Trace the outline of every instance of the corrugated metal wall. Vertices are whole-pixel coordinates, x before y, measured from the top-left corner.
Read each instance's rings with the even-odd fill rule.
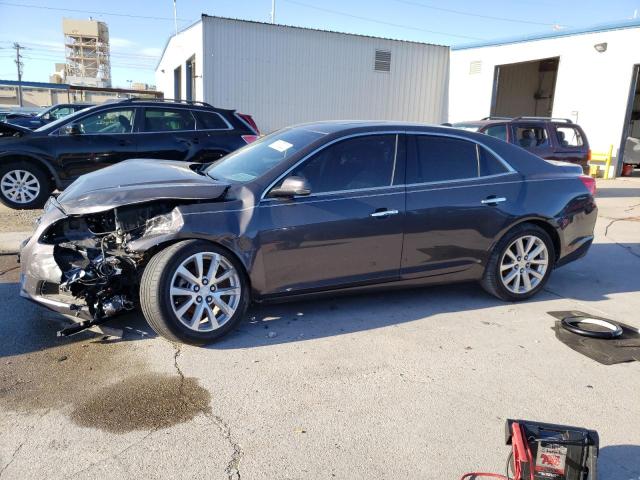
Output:
[[[220,107],[233,108],[253,115],[262,131],[267,133],[288,125],[317,120],[342,119],[380,119],[440,123],[447,119],[449,55],[448,47],[398,41],[210,17],[203,17],[204,57],[203,89],[204,100]],[[374,71],[375,49],[391,51],[391,72]]]

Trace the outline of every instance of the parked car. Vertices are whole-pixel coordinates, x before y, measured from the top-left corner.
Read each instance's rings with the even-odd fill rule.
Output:
[[[5,122],[8,118],[12,119],[34,117],[43,110],[42,108],[20,107],[10,107],[6,109],[0,110],[0,122]]]
[[[129,159],[139,157],[177,160],[204,163],[213,161],[256,139],[259,132],[251,116],[213,107],[205,103],[136,99],[128,99],[85,109],[48,124],[30,133],[18,128],[13,134],[5,133],[0,138],[0,202],[10,207],[20,209],[41,207],[54,189],[62,190],[81,175]]]
[[[559,119],[543,117],[518,117],[514,118],[502,117],[487,117],[479,121],[461,122],[452,125],[457,128],[486,134],[502,140],[519,146],[544,159],[573,163],[581,166],[585,174],[589,171],[588,163],[590,159],[590,152],[587,138],[582,128],[568,119]]]
[[[21,295],[64,314],[75,314],[89,322],[100,322],[117,313],[140,306],[152,329],[170,339],[197,344],[209,342],[229,332],[241,319],[250,301],[258,302],[376,288],[385,291],[394,286],[479,281],[488,292],[508,302],[526,299],[542,290],[554,268],[583,256],[591,246],[597,213],[594,179],[548,163],[524,150],[491,137],[450,128],[379,122],[324,122],[283,129],[206,166],[178,161],[131,160],[81,177],[57,198],[51,198],[33,235],[21,249]]]
[[[89,107],[93,106],[93,104],[76,103],[74,104],[61,104],[55,105],[35,115],[22,116],[8,115],[5,120],[5,122],[34,130],[54,121],[62,118]]]

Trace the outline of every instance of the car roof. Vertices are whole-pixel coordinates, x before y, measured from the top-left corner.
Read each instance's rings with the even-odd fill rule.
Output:
[[[445,133],[449,135],[462,136],[472,139],[485,138],[485,135],[465,131],[458,128],[446,126],[431,124],[411,122],[385,121],[347,120],[336,120],[334,121],[326,121],[306,123],[291,126],[286,129],[301,129],[313,131],[329,135],[340,135],[361,133],[365,133],[371,131],[411,131],[435,133]]]

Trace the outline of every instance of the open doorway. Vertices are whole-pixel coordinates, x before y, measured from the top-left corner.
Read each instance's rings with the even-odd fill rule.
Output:
[[[491,116],[517,117],[522,116],[539,116],[550,117],[552,112],[559,61],[558,57],[512,64],[499,65],[495,67],[494,80],[494,86],[491,110]]]
[[[622,152],[622,162],[618,162],[618,169],[621,170],[623,163],[634,165],[636,168],[640,166],[640,65],[635,65],[633,71],[630,91],[629,95],[620,151]]]

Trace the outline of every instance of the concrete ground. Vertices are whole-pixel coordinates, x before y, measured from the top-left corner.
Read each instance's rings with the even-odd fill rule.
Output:
[[[63,320],[17,297],[17,269],[12,257],[0,257],[0,319],[0,479],[180,478],[243,479],[373,478],[456,479],[469,470],[503,472],[509,448],[504,445],[503,425],[506,418],[522,418],[596,428],[601,435],[600,476],[602,480],[640,479],[640,362],[604,366],[570,349],[555,338],[550,311],[578,309],[640,326],[640,275],[640,178],[600,181],[598,197],[600,212],[596,241],[586,258],[555,271],[545,292],[527,303],[505,304],[489,296],[476,285],[458,285],[255,308],[240,329],[207,349],[175,345],[154,336],[141,317],[130,315],[113,323],[126,329],[123,341],[109,341],[90,333],[62,341],[54,337]]]

